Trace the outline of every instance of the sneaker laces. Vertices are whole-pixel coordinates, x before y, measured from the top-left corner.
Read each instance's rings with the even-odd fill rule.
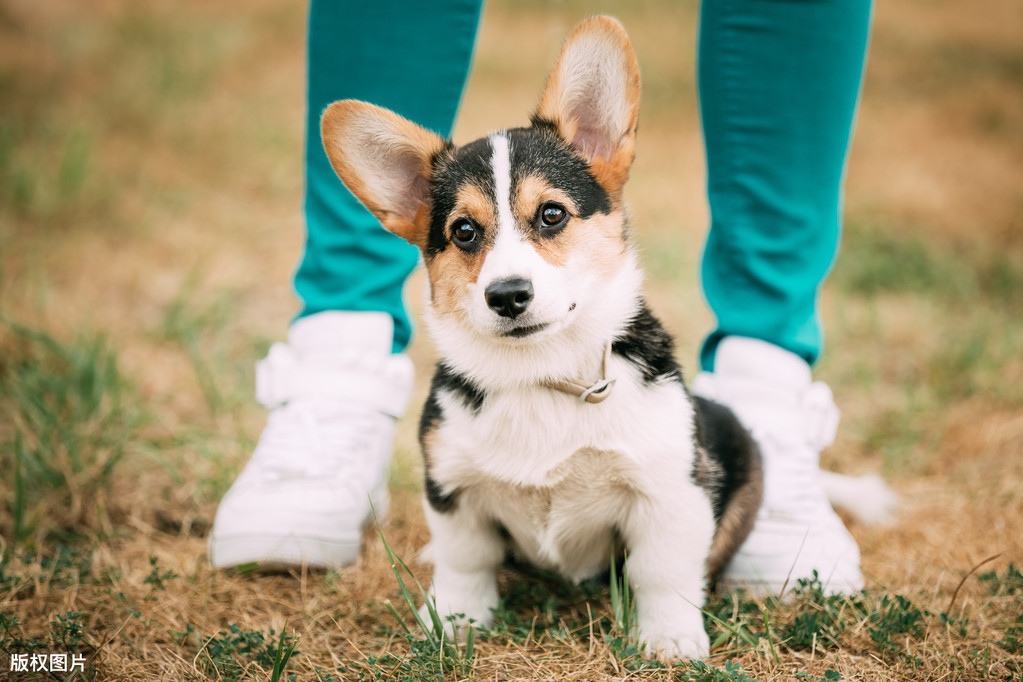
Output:
[[[257,400],[272,411],[253,456],[260,469],[262,481],[269,483],[293,479],[334,479],[343,471],[353,487],[363,491],[367,486],[359,479],[375,475],[379,467],[366,465],[382,457],[377,451],[384,431],[403,410],[410,389],[411,367],[405,356],[375,355],[358,348],[319,354],[312,358],[303,357],[291,346],[279,342],[272,346],[266,358],[257,363],[256,382]]]
[[[252,459],[259,463],[264,482],[275,482],[296,478],[334,478],[342,471],[350,472],[361,471],[366,467],[362,463],[374,456],[374,445],[378,440],[383,416],[371,410],[333,401],[299,400],[278,407],[271,412]]]
[[[830,388],[822,382],[814,382],[804,389],[791,410],[791,419],[778,423],[757,419],[750,432],[765,452],[764,462],[765,496],[760,514],[770,517],[811,518],[821,509],[830,507],[820,480],[819,452],[833,443],[837,430],[840,414],[834,402]]]

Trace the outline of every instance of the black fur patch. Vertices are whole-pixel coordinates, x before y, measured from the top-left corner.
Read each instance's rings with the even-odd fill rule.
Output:
[[[519,183],[528,176],[537,176],[566,193],[575,205],[577,218],[588,219],[596,213],[608,214],[611,209],[611,198],[590,172],[588,164],[549,126],[541,125],[530,128],[519,128],[506,131],[510,148],[512,175],[512,195],[516,196]]]
[[[493,150],[488,138],[482,138],[461,147],[452,149],[436,157],[433,162],[433,176],[431,186],[431,212],[430,225],[425,252],[427,257],[433,256],[443,251],[451,243],[447,231],[447,220],[454,208],[454,204],[459,188],[467,184],[475,185],[493,200],[495,194],[492,164]],[[486,234],[480,234],[479,238],[484,239]]]
[[[465,376],[454,371],[442,362],[437,367],[431,385],[431,395],[442,390],[449,392],[460,398],[465,406],[478,414],[486,397],[485,392],[480,389]]]
[[[612,346],[612,351],[626,359],[639,368],[646,384],[665,379],[682,382],[681,369],[673,354],[673,340],[657,318],[650,311],[645,301],[640,300],[637,314],[626,329],[623,337],[615,340]]]
[[[730,500],[737,490],[747,483],[758,467],[759,450],[749,431],[743,426],[730,408],[699,396],[693,396],[695,435],[696,441],[706,452],[711,461],[703,463],[703,468],[713,468],[713,474],[700,470],[699,458],[694,463],[693,477],[701,485],[709,478],[714,489],[710,495],[716,524],[720,520]]]
[[[456,506],[458,499],[458,490],[445,494],[440,486],[430,474],[429,467],[426,467],[424,487],[426,496],[431,508],[440,513],[446,513],[452,511]]]
[[[432,380],[429,396],[424,406],[419,425],[419,441],[425,462],[425,493],[432,508],[441,513],[449,511],[457,504],[458,491],[445,493],[437,481],[431,477],[430,454],[426,439],[427,435],[439,426],[444,414],[437,395],[443,390],[460,398],[464,405],[475,413],[480,412],[486,396],[484,392],[474,385],[464,376],[453,371],[443,363],[439,363]]]

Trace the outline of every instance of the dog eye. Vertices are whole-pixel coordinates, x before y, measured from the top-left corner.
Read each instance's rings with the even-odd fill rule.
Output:
[[[451,232],[453,240],[460,246],[467,246],[476,240],[477,232],[473,224],[467,219],[459,219],[452,225]]]
[[[557,203],[550,202],[542,205],[540,209],[539,219],[540,227],[549,229],[560,227],[566,220],[568,216],[566,209]]]

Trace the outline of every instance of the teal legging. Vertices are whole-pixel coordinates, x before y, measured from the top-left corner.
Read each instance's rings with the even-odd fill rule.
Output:
[[[711,225],[703,255],[701,276],[704,294],[717,318],[717,327],[705,341],[701,354],[702,369],[712,372],[715,348],[724,336],[739,335],[765,340],[799,355],[812,365],[821,353],[823,336],[817,308],[819,288],[834,262],[840,235],[841,199],[845,165],[867,47],[871,10],[870,0],[705,0],[702,5],[698,59],[700,106],[706,147]]]
[[[701,14],[699,60],[700,96],[708,163],[708,188],[712,217],[702,268],[703,289],[719,323],[700,354],[703,368],[712,371],[714,351],[721,338],[730,334],[761,338],[815,362],[823,343],[816,303],[819,288],[835,257],[840,229],[841,186],[866,49],[871,7],[867,0],[704,0]],[[307,228],[306,252],[295,276],[295,288],[304,305],[300,317],[327,310],[384,311],[395,319],[394,351],[403,350],[412,331],[401,297],[402,285],[418,259],[414,248],[385,232],[337,180],[320,145],[318,118],[326,104],[340,98],[361,98],[392,109],[444,135],[449,135],[468,70],[482,0],[409,3],[386,1],[355,3],[313,1],[310,13],[305,213]]]

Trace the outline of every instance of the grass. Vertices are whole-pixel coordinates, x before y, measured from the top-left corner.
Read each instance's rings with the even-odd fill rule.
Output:
[[[109,526],[107,489],[114,468],[133,447],[145,418],[119,369],[114,351],[103,337],[81,338],[63,344],[45,333],[10,323],[0,323],[0,341],[6,352],[0,368],[0,405],[9,418],[0,430],[0,461],[11,476],[1,484],[9,515],[0,520],[0,527],[13,544],[40,543],[87,530],[97,531]],[[50,530],[42,528],[44,518]]]
[[[454,616],[447,616],[455,630],[454,638],[447,632],[445,620],[438,612],[435,601],[427,592],[406,563],[389,546],[378,523],[377,530],[404,605],[411,612],[414,622],[411,627],[389,600],[385,605],[400,627],[408,651],[398,653],[388,652],[381,656],[370,656],[365,663],[339,667],[338,672],[356,676],[360,679],[403,679],[442,680],[452,677],[460,679],[471,674],[474,657],[477,630],[472,623],[455,626]],[[415,585],[415,592],[409,589],[406,579],[410,579]],[[427,616],[422,615],[419,609],[420,603],[426,608]]]
[[[198,302],[195,291],[197,275],[192,274],[182,289],[166,308],[159,335],[164,340],[180,347],[186,354],[194,372],[195,378],[211,415],[235,411],[252,398],[244,388],[252,383],[251,367],[242,367],[231,358],[239,353],[236,344],[231,344],[228,331],[239,296],[235,292],[221,291],[206,301]],[[231,381],[222,375],[233,370],[237,375]],[[229,385],[233,392],[228,395],[223,384]]]
[[[295,654],[297,642],[283,630],[277,636],[272,627],[267,634],[256,631],[244,631],[237,624],[231,623],[227,630],[222,630],[205,641],[196,655],[199,668],[214,679],[237,680],[248,678],[257,666],[261,670],[270,669],[270,679],[276,681],[280,678],[289,659]]]
[[[992,0],[984,11],[963,16],[955,3],[880,3],[848,178],[844,248],[821,297],[829,344],[816,373],[833,387],[844,416],[839,441],[823,455],[830,469],[883,471],[904,499],[898,521],[888,528],[850,527],[862,550],[868,590],[851,598],[828,597],[810,580],[783,604],[735,593],[712,596],[704,610],[713,651],[707,661],[668,667],[642,660],[634,641],[626,576],[576,585],[518,566],[502,570],[494,627],[477,632],[470,650],[416,617],[430,569],[416,559],[427,535],[419,501],[415,409],[399,426],[390,520],[352,568],[328,572],[214,572],[206,565],[205,540],[218,500],[250,453],[266,416],[251,399],[252,363],[282,336],[295,307],[288,285],[301,249],[303,10],[269,1],[175,4],[115,0],[100,7],[51,9],[46,3],[9,3],[0,8],[0,335],[0,672],[7,674],[10,654],[69,653],[86,657],[82,680],[612,679],[689,680],[1009,680],[1023,677],[1023,420],[1023,253],[1019,145],[1023,135],[1018,12],[1012,0]],[[695,278],[707,215],[691,52],[696,6],[615,2],[490,2],[455,140],[524,121],[565,31],[586,13],[618,13],[634,37],[645,78],[638,158],[628,190],[633,226],[648,271],[647,296],[678,339],[679,355],[688,368],[710,323]],[[429,367],[434,352],[421,332],[409,351],[418,367]],[[408,298],[416,307],[423,287],[422,273],[413,276]],[[421,371],[412,405],[423,404],[426,375]]]

